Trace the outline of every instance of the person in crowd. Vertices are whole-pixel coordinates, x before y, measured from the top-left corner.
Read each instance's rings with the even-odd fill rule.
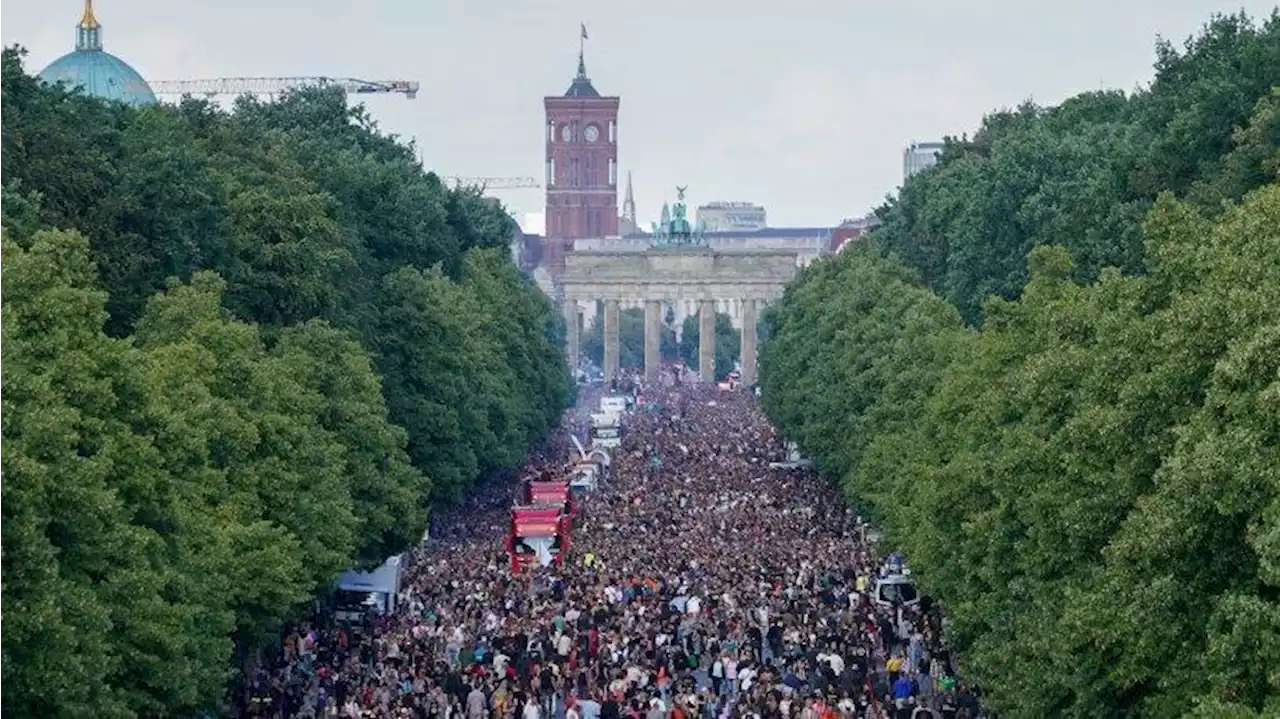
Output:
[[[575,528],[566,561],[513,576],[505,556],[504,537],[513,492],[495,484],[481,487],[455,511],[434,517],[431,541],[407,554],[402,591],[394,613],[347,625],[323,616],[285,632],[277,657],[253,675],[243,713],[260,717],[408,717],[419,719],[860,719],[981,716],[974,693],[956,682],[936,611],[877,603],[873,587],[883,568],[856,512],[845,505],[834,488],[807,469],[772,469],[788,452],[749,394],[686,383],[681,372],[669,372],[647,387],[637,376],[616,378],[612,384],[643,395],[604,479],[584,501],[592,519]],[[554,476],[570,465],[572,433],[585,438],[590,404],[567,415],[565,425],[529,459],[519,476]],[[599,399],[584,391],[584,404]]]

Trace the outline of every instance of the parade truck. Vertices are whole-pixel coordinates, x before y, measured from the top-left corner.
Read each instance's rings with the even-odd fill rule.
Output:
[[[526,481],[522,488],[521,504],[534,507],[558,507],[572,522],[577,516],[577,502],[570,490],[570,483],[566,481]]]
[[[600,413],[605,414],[615,414],[619,415],[626,411],[633,405],[634,399],[630,396],[619,394],[611,394],[600,399],[599,405]]]
[[[615,448],[621,445],[623,425],[621,413],[596,413],[591,415],[592,422],[590,431],[591,447]]]
[[[595,449],[589,455],[573,464],[571,471],[570,491],[579,498],[595,490],[598,486],[609,464],[609,455],[601,449]]]
[[[570,545],[570,520],[559,507],[540,507],[518,506],[512,508],[506,546],[512,572],[517,574],[524,570],[540,566],[545,567],[551,565],[562,566]]]

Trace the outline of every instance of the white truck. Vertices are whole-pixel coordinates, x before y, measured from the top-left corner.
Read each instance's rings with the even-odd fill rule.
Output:
[[[620,446],[622,435],[622,429],[621,414],[609,413],[596,413],[591,415],[592,423],[590,432],[591,444],[593,448],[600,447],[608,449]]]
[[[614,394],[602,397],[599,404],[600,409],[600,413],[621,415],[625,412],[628,406],[627,396]]]

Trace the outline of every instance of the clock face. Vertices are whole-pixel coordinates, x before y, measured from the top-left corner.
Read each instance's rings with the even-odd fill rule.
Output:
[[[563,126],[561,133],[562,141],[567,142],[571,142],[573,138],[573,134],[572,129],[570,125],[567,124]]]
[[[595,142],[599,137],[599,131],[597,127],[593,125],[590,125],[586,127],[584,135],[586,140],[589,142]]]

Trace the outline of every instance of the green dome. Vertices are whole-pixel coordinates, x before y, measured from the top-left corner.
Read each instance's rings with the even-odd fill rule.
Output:
[[[156,97],[147,82],[127,63],[102,49],[101,28],[94,15],[91,2],[86,1],[84,13],[76,28],[77,38],[75,50],[52,62],[39,73],[39,79],[49,84],[64,83],[69,87],[79,87],[92,96],[118,101],[137,106],[156,103]]]

